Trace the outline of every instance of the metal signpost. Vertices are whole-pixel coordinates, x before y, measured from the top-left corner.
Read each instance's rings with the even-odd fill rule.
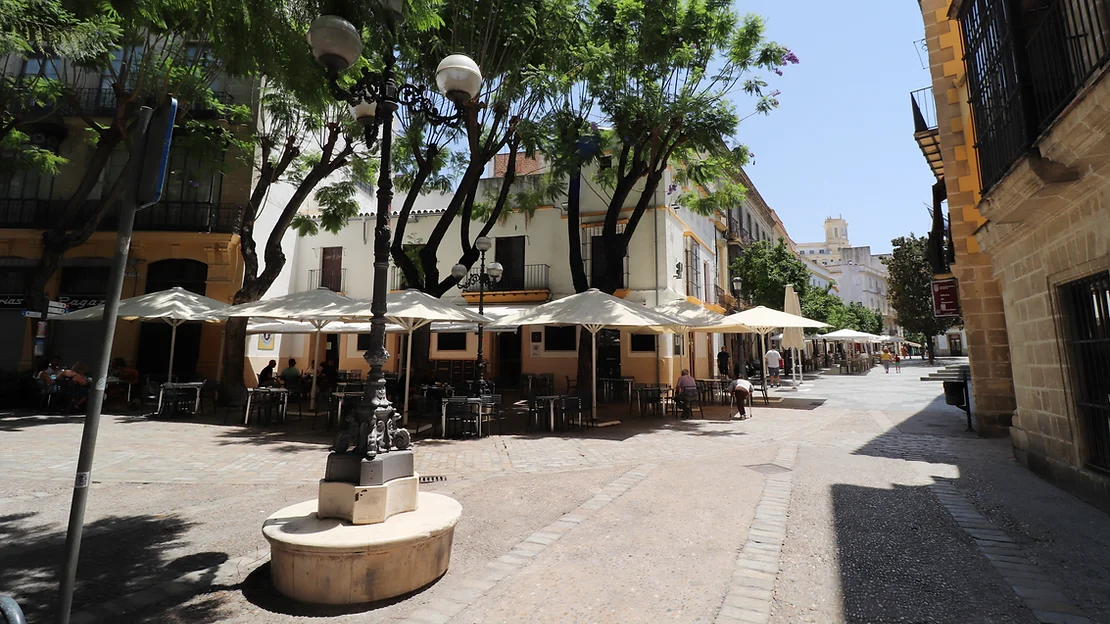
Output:
[[[85,508],[88,496],[95,445],[102,408],[122,286],[136,211],[156,203],[159,199],[166,175],[169,151],[177,108],[177,99],[170,99],[156,111],[148,107],[142,107],[132,131],[132,144],[127,183],[121,202],[117,241],[103,314],[103,341],[98,365],[94,370],[94,383],[90,389],[87,400],[87,409],[75,478],[59,592],[58,624],[68,624],[74,592]]]

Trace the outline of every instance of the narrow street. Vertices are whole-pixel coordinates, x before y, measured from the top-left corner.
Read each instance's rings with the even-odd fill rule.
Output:
[[[940,383],[918,380],[932,370],[916,361],[897,374],[875,369],[865,376],[828,375],[777,395],[787,397],[744,422],[629,418],[620,426],[556,435],[505,435],[465,441],[424,441],[417,446],[419,472],[444,479],[421,487],[456,497],[464,506],[448,574],[422,592],[364,611],[308,610],[279,598],[270,588],[261,521],[276,509],[315,496],[329,434],[306,426],[275,432],[214,424],[158,421],[122,416],[108,418],[101,429],[73,622],[312,622],[327,614],[342,622],[1110,622],[1110,522],[1104,513],[1044,482],[1016,464],[1006,439],[983,439],[964,431],[964,412],[944,404]],[[50,618],[81,419],[2,414],[0,426],[0,586],[15,594],[36,622]]]

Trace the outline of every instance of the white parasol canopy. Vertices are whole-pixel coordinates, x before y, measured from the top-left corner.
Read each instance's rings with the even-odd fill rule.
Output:
[[[876,335],[851,329],[841,329],[821,336],[821,338],[832,341],[843,342],[853,342],[868,343],[881,341],[880,337]]]
[[[445,302],[438,298],[416,289],[408,289],[403,291],[391,293],[386,298],[386,316],[388,320],[407,331],[409,338],[407,342],[405,392],[403,424],[408,424],[409,389],[411,372],[412,334],[416,330],[435,321],[465,322],[483,325],[489,323],[490,319],[459,306]],[[371,300],[355,300],[346,309],[348,319],[353,320],[369,319],[373,316]]]
[[[619,329],[643,333],[661,333],[684,330],[686,322],[641,305],[634,304],[592,288],[586,291],[535,307],[515,317],[502,321],[503,324],[532,325],[579,325],[590,332],[592,341],[592,412],[596,418],[596,334],[604,328]]]
[[[293,293],[273,298],[231,306],[227,311],[227,317],[244,317],[293,321],[308,323],[315,328],[313,355],[319,362],[319,333],[323,327],[343,318],[342,312],[353,300],[323,287],[311,290]],[[310,395],[310,409],[315,409],[317,376],[313,370],[312,385]]]
[[[657,312],[670,316],[686,323],[686,327],[676,327],[674,332],[683,334],[689,344],[688,336],[692,328],[720,323],[725,317],[717,313],[680,298],[653,308]],[[692,371],[693,353],[688,353],[688,365]]]
[[[786,327],[783,332],[782,347],[786,349],[793,349],[795,353],[792,359],[792,368],[791,372],[793,380],[792,388],[797,389],[799,385],[797,369],[800,367],[799,354],[805,347],[803,331],[801,327]],[[802,313],[799,298],[792,285],[788,284],[785,287],[784,312],[800,316]]]
[[[203,322],[214,323],[224,321],[231,307],[227,304],[192,292],[180,287],[174,287],[169,289],[121,300],[118,307],[117,318],[128,321],[143,321],[162,320],[171,326],[171,338],[167,379],[172,380],[173,366],[177,329],[180,324],[187,322]],[[68,314],[57,316],[57,320],[72,321],[100,320],[105,312],[102,304]]]
[[[766,350],[765,340],[767,335],[772,333],[779,328],[829,327],[826,323],[781,311],[771,309],[764,306],[758,306],[724,317],[723,321],[719,324],[696,328],[694,331],[753,333],[759,334],[761,339],[761,347]],[[766,358],[761,358],[763,363],[763,377],[765,385],[767,381]]]

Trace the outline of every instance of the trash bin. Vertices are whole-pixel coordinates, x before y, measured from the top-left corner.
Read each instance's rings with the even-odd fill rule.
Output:
[[[966,385],[966,381],[944,381],[943,384],[946,404],[961,407],[965,407]]]

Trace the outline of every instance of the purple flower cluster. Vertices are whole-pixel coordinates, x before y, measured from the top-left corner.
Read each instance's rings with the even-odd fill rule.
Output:
[[[783,58],[784,62],[791,64],[797,64],[800,62],[798,58],[795,53],[794,53],[788,49],[785,54]]]
[[[671,194],[675,193],[678,189],[678,185],[674,183],[672,183],[668,185],[667,190],[667,194]]]

